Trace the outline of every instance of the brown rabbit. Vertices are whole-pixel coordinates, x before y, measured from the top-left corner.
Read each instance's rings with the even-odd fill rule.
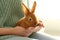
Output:
[[[24,17],[17,22],[16,25],[17,26],[21,26],[25,28],[26,29],[29,27],[34,27],[39,25],[42,26],[44,25],[41,23],[40,24],[41,20],[39,23],[39,19],[38,21],[34,13],[36,6],[36,2],[35,0],[32,8],[30,11],[24,4],[23,2],[22,5],[22,9],[24,13]]]

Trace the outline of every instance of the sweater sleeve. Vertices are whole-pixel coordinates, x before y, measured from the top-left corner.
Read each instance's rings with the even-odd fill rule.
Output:
[[[19,19],[23,17],[23,13],[21,7],[21,0],[0,0],[0,27],[10,27],[14,26],[14,25]]]

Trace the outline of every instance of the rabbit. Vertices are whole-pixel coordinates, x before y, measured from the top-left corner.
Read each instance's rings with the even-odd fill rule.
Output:
[[[30,27],[34,27],[39,26],[37,25],[43,26],[43,24],[39,22],[43,22],[40,20],[41,21],[37,20],[37,18],[35,14],[34,14],[36,6],[36,1],[34,1],[32,9],[30,10],[26,7],[24,3],[21,4],[22,8],[22,10],[24,13],[24,17],[19,20],[16,24],[15,26],[20,26],[25,28],[26,29]]]

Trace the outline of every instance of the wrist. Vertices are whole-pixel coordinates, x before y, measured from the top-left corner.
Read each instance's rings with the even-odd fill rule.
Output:
[[[11,35],[13,32],[13,28],[0,28],[0,35]]]
[[[8,35],[13,35],[14,34],[13,30],[14,32],[14,28],[9,28],[7,32],[8,32]]]

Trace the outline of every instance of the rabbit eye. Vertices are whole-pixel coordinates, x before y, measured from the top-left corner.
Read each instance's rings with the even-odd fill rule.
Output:
[[[28,20],[33,20],[31,18]]]
[[[32,18],[30,16],[29,21],[32,21]]]

